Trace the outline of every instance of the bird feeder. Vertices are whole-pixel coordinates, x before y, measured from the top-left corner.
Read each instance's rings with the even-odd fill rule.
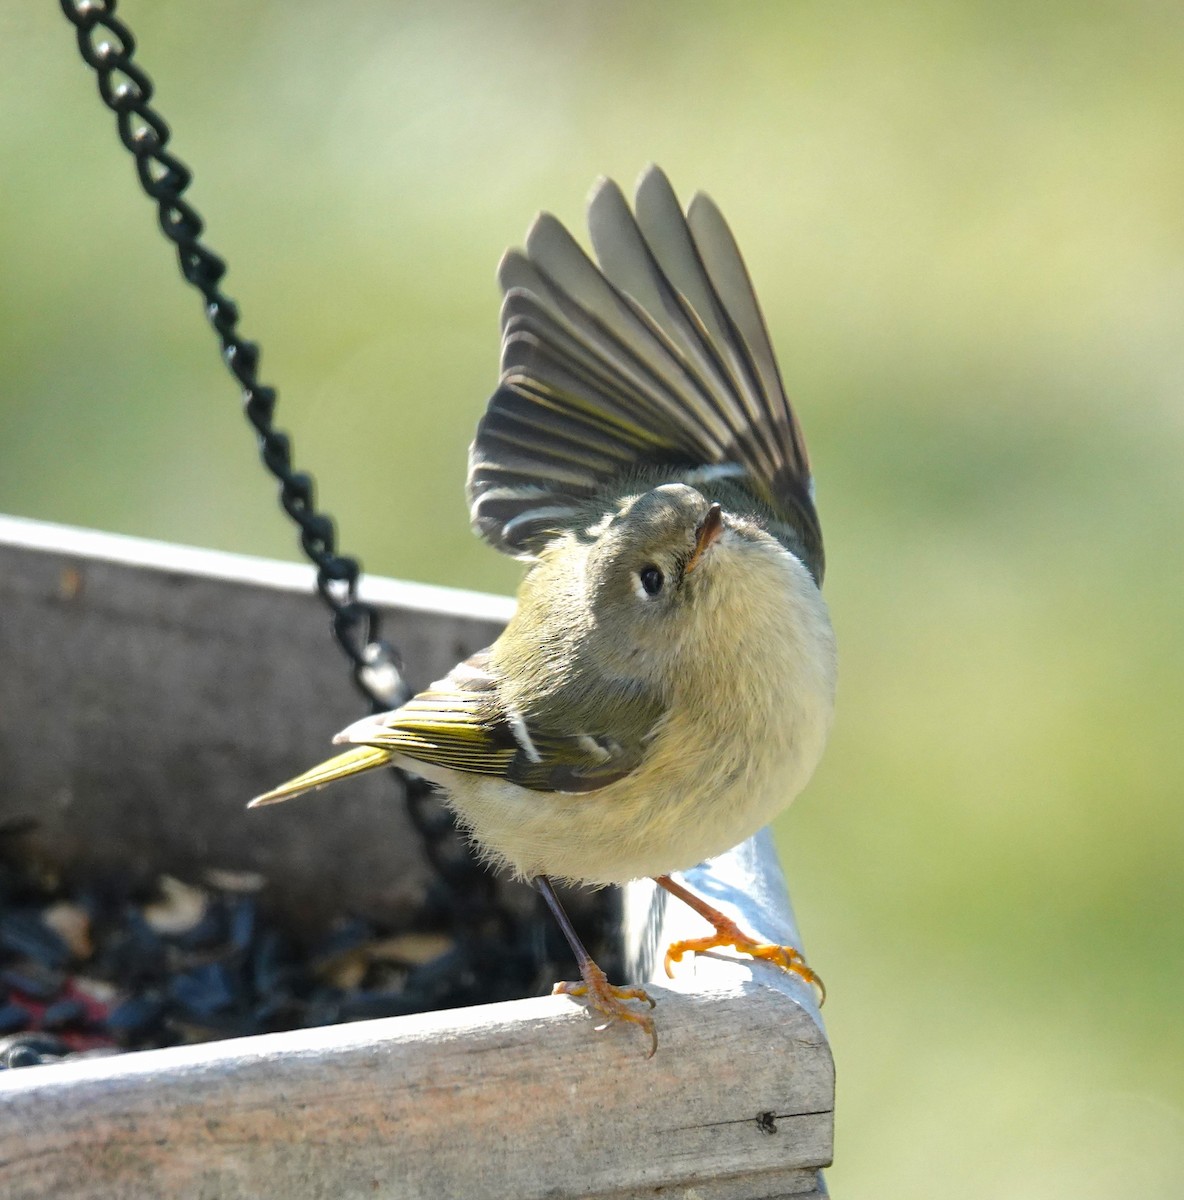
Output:
[[[66,1061],[0,1072],[0,1192],[24,1198],[181,1195],[235,1197],[690,1197],[719,1200],[825,1195],[819,1169],[831,1162],[834,1082],[831,1054],[813,994],[799,979],[766,963],[707,954],[681,966],[673,982],[662,972],[662,950],[670,940],[701,935],[698,917],[646,881],[625,887],[615,938],[627,980],[644,983],[657,1000],[659,1051],[649,1059],[637,1030],[618,1024],[599,1030],[577,1001],[545,994],[488,1004]],[[83,878],[114,870],[192,878],[209,868],[258,873],[290,919],[315,923],[335,908],[390,921],[415,902],[433,874],[403,808],[385,780],[366,780],[282,809],[283,820],[243,809],[244,800],[308,761],[357,708],[324,631],[310,568],[0,517],[0,753],[4,760],[0,824],[34,818],[36,851],[56,873]],[[361,592],[396,633],[410,678],[428,681],[495,636],[511,610],[503,598],[368,578]],[[681,877],[718,907],[768,939],[801,945],[768,831]],[[498,884],[505,904],[522,903],[512,883]]]

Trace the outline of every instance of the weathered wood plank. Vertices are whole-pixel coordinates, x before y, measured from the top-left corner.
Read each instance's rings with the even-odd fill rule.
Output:
[[[736,966],[727,974],[658,990],[662,1045],[648,1060],[636,1030],[614,1026],[597,1033],[571,999],[553,997],[8,1072],[0,1078],[0,1191],[13,1198],[193,1196],[226,1197],[456,1197],[653,1196],[655,1188],[695,1188],[701,1197],[766,1197],[789,1191],[830,1154],[830,1057],[822,1032],[809,1014]]]
[[[36,815],[44,857],[67,869],[195,878],[207,866],[258,871],[271,880],[277,902],[307,923],[342,907],[394,923],[416,909],[431,877],[418,838],[390,777],[361,778],[309,801],[247,813],[246,800],[332,752],[331,735],[367,711],[349,678],[347,663],[329,636],[327,612],[315,593],[311,568],[0,516],[0,818]],[[497,636],[514,603],[503,598],[368,578],[361,591],[383,614],[384,633],[405,656],[407,679],[421,686]]]

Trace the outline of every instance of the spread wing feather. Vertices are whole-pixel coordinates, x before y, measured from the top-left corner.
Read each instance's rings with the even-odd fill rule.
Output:
[[[585,513],[587,502],[645,468],[670,469],[672,476],[714,467],[752,498],[752,507],[821,580],[823,555],[804,440],[783,388],[772,346],[746,268],[726,223],[711,200],[697,195],[685,216],[665,175],[651,167],[639,183],[634,214],[616,184],[602,180],[589,203],[589,224],[596,263],[554,217],[543,213],[528,232],[525,249],[507,252],[498,270],[504,293],[502,375],[471,448],[468,490],[474,526],[504,552],[531,557]]]

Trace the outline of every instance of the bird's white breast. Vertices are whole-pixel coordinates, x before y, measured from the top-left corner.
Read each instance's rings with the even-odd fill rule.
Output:
[[[630,775],[600,790],[579,794],[534,792],[494,778],[472,776],[454,779],[449,788],[451,803],[485,854],[527,877],[542,874],[593,884],[608,884],[683,869],[734,846],[767,823],[805,787],[821,755],[833,714],[836,666],[833,634],[822,597],[802,564],[770,538],[754,543],[729,531],[712,550],[712,577],[692,615],[670,670],[671,705],[655,733],[644,763]],[[743,556],[743,570],[737,569],[734,556]]]

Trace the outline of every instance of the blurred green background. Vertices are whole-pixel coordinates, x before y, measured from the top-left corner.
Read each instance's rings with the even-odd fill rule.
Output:
[[[777,829],[811,956],[831,989],[826,1014],[839,1072],[835,1197],[1178,1197],[1184,1193],[1184,779],[1181,749],[1184,385],[1184,8],[1151,0],[1063,3],[443,3],[124,0],[179,154],[197,170],[192,193],[281,397],[279,414],[351,551],[376,573],[510,592],[518,571],[469,535],[462,489],[467,441],[497,374],[495,262],[541,206],[579,227],[587,187],[603,171],[629,184],[648,160],[662,163],[686,197],[699,186],[719,201],[745,250],[812,450],[830,562],[827,590],[843,652],[839,722],[818,778]],[[298,557],[194,297],[183,286],[56,4],[4,6],[0,133],[5,218],[0,224],[0,511],[251,553]]]

